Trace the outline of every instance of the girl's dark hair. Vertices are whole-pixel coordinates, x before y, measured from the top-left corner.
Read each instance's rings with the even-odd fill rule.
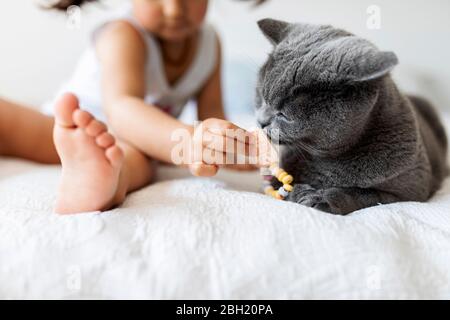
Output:
[[[76,5],[74,6],[79,6],[92,2],[99,2],[99,0],[59,0],[47,7],[50,9],[62,10],[66,10],[71,6]],[[250,1],[254,2],[255,5],[259,5],[267,1],[268,0],[238,0],[241,1]]]
[[[80,6],[87,3],[92,2],[96,2],[99,0],[59,0],[61,1],[57,1],[49,6],[47,7],[50,9],[62,10],[66,10],[71,6],[75,5],[76,6]]]

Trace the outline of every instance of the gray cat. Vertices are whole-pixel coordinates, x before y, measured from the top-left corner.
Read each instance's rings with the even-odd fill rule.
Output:
[[[294,177],[294,188],[287,200],[335,214],[345,215],[361,208],[401,201],[426,201],[439,187],[447,173],[447,141],[444,128],[432,106],[422,98],[406,96],[399,91],[388,73],[399,63],[395,54],[378,50],[373,44],[346,31],[322,25],[293,24],[270,19],[259,21],[259,27],[275,47],[260,71],[257,90],[257,115],[259,124],[272,139],[277,139],[282,147],[281,166]],[[279,136],[273,135],[273,129],[279,129]],[[277,188],[281,185],[273,180],[272,185]]]

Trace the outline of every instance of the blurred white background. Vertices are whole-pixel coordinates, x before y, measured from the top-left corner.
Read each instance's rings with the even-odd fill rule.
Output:
[[[229,0],[211,0],[211,8],[209,18],[222,36],[226,60],[226,78],[227,100],[229,108],[242,109],[239,103],[251,104],[253,94],[252,83],[256,71],[270,49],[269,45],[257,28],[255,22],[261,18],[270,17],[292,21],[332,24],[372,40],[382,49],[395,51],[399,57],[401,65],[393,73],[402,90],[424,95],[442,109],[450,109],[450,64],[447,60],[450,56],[450,1],[446,0],[376,0],[272,0],[257,9],[251,9],[247,4]],[[102,5],[89,6],[83,9],[80,29],[67,28],[67,19],[64,13],[47,12],[40,9],[34,0],[0,1],[0,96],[36,106],[50,98],[62,82],[69,77],[80,54],[88,43],[88,34],[100,17],[118,5],[123,4],[126,0],[104,0]],[[373,4],[381,9],[380,29],[368,29],[367,22],[371,16],[367,11]]]

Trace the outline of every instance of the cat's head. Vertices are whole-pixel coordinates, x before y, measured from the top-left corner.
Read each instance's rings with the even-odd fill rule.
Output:
[[[370,42],[345,31],[328,26],[318,25],[294,24],[265,18],[258,23],[261,30],[275,47],[259,73],[256,102],[258,122],[264,129],[278,129],[280,144],[309,146],[311,150],[324,153],[339,149],[354,141],[363,129],[378,98],[383,86],[383,81],[398,62],[394,53],[380,51]]]

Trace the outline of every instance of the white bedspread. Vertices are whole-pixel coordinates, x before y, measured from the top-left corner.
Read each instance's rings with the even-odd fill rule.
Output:
[[[0,298],[84,298],[218,299],[375,298],[450,298],[450,179],[430,203],[405,203],[379,206],[363,210],[346,217],[334,216],[298,205],[275,200],[257,193],[260,179],[257,173],[224,172],[216,179],[192,178],[180,169],[165,167],[158,172],[165,180],[132,194],[121,208],[104,213],[61,217],[51,213],[60,167],[36,165],[15,160],[0,159]]]

